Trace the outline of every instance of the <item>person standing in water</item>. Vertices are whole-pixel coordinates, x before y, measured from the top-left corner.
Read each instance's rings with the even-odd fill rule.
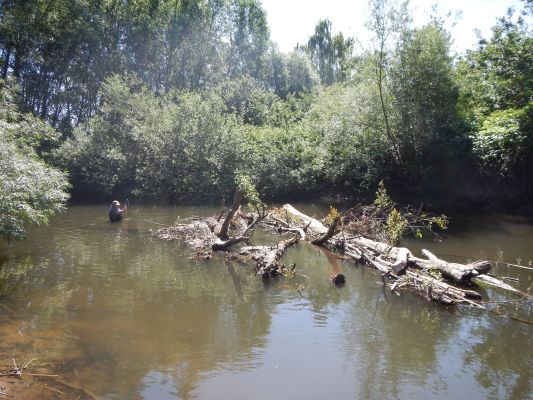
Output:
[[[121,208],[120,205],[119,201],[115,200],[116,201],[113,201],[109,210],[109,216],[110,222],[117,222],[122,220],[123,218],[123,212],[127,209],[127,205],[128,201],[126,199],[126,204],[124,208]]]

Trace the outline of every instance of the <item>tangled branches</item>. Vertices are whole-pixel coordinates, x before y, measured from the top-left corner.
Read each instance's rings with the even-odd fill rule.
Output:
[[[443,230],[447,228],[448,223],[448,219],[445,215],[435,216],[422,211],[422,206],[415,208],[408,206],[398,209],[398,205],[392,201],[385,188],[383,182],[380,182],[376,195],[376,198],[373,205],[358,205],[345,212],[342,221],[343,226],[346,232],[383,242],[386,242],[392,245],[397,245],[402,237],[409,234],[419,238],[423,236],[424,233],[428,233],[440,240],[437,229]]]

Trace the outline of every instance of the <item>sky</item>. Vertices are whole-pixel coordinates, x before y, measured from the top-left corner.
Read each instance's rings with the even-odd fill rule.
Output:
[[[349,36],[356,37],[363,47],[369,36],[364,25],[367,13],[367,0],[261,0],[263,7],[266,11],[272,39],[282,52],[290,52],[298,43],[305,44],[314,31],[315,26],[318,20],[328,18],[332,23],[332,28],[334,33],[341,31],[345,37]],[[504,16],[509,6],[513,6],[518,10],[522,8],[520,0],[411,0],[410,3],[415,26],[424,24],[427,20],[433,5],[437,4],[438,15],[444,16],[451,11],[451,16],[447,21],[446,26],[452,34],[453,42],[452,51],[460,53],[467,49],[475,48],[477,41],[474,30],[478,28],[484,37],[490,37],[492,28],[497,17]]]

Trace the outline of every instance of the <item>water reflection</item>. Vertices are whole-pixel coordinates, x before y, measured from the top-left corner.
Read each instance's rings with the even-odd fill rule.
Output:
[[[110,224],[102,220],[96,207],[75,207],[53,221],[49,229],[40,228],[31,234],[29,242],[0,247],[1,272],[0,357],[37,358],[36,364],[60,375],[67,381],[106,398],[128,399],[247,398],[253,393],[254,398],[468,398],[531,398],[531,326],[472,310],[440,307],[405,293],[400,297],[383,290],[379,275],[303,242],[289,251],[284,261],[297,264],[294,278],[274,280],[267,285],[252,274],[249,267],[217,257],[205,262],[190,258],[191,250],[178,244],[154,240],[148,231],[155,227],[146,220],[169,224],[182,215],[209,215],[214,210],[158,208],[133,210],[123,224]],[[333,286],[327,277],[342,271],[348,283],[342,288]],[[262,243],[274,240],[266,233],[257,234]]]
[[[518,399],[530,398],[533,391],[533,384],[531,372],[533,365],[533,350],[530,326],[511,320],[503,318],[493,318],[486,321],[484,326],[480,325],[473,326],[470,331],[470,335],[478,339],[477,343],[466,351],[464,362],[466,367],[472,369],[479,384],[486,388],[489,397],[496,398],[504,397]]]

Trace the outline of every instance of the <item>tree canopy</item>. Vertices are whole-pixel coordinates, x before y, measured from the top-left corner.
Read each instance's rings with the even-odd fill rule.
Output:
[[[369,0],[367,25],[373,39],[356,49],[357,40],[336,32],[330,20],[318,21],[305,46],[299,46],[289,53],[281,53],[271,41],[265,12],[259,0],[137,0],[133,1],[102,0],[0,1],[0,71],[4,77],[18,81],[20,103],[11,100],[3,102],[3,141],[6,145],[3,173],[11,177],[21,175],[40,177],[51,165],[68,172],[73,197],[99,199],[125,194],[145,200],[179,202],[206,202],[229,196],[239,171],[246,171],[264,198],[338,193],[354,196],[363,191],[372,191],[384,179],[390,189],[410,196],[455,199],[528,202],[533,194],[530,183],[533,176],[533,135],[531,127],[532,69],[531,3],[527,1],[519,12],[511,10],[496,22],[490,38],[481,38],[477,47],[456,58],[451,52],[451,37],[442,19],[435,16],[425,25],[413,27],[407,1]],[[43,209],[51,210],[64,201],[64,174],[47,173],[56,194]],[[0,88],[4,100],[17,98],[8,82]],[[37,163],[31,171],[14,168],[23,165],[23,157]]]

